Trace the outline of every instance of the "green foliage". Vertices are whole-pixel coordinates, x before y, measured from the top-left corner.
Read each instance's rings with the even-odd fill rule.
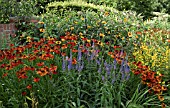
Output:
[[[136,11],[139,15],[139,13],[143,13],[141,14],[144,15],[144,19],[145,19],[149,18],[153,16],[152,12],[156,11],[161,12],[169,13],[170,11],[170,4],[169,0],[113,0],[115,1],[111,0],[84,0],[88,2],[88,3],[92,3],[98,5],[104,5],[108,6],[113,7],[121,11],[126,10],[131,10]]]
[[[28,21],[30,20],[19,20],[19,21],[15,23],[15,25],[17,29],[16,33],[15,31],[16,36],[14,37],[12,37],[12,39],[15,43],[16,46],[21,45],[23,45],[29,43],[31,40],[33,38],[37,40],[40,40],[38,39],[42,38],[42,32],[40,32],[40,29],[44,29],[44,25],[42,24],[37,23],[37,24],[30,22]],[[37,19],[38,21],[38,18]]]
[[[8,51],[6,50],[1,51],[0,56],[4,60],[0,59],[0,77],[3,76],[0,80],[0,107],[19,108],[19,107],[24,108],[36,107],[41,108],[51,108],[55,107],[64,108],[94,108],[146,108],[156,108],[160,106],[160,102],[155,95],[148,94],[148,88],[145,86],[141,86],[141,81],[139,76],[135,76],[132,71],[129,80],[122,80],[122,74],[120,71],[121,66],[117,64],[117,69],[112,70],[110,77],[104,68],[104,60],[108,63],[113,64],[113,58],[111,58],[107,55],[109,51],[116,51],[112,48],[116,45],[123,46],[122,50],[126,51],[128,62],[130,65],[133,58],[130,52],[133,52],[134,44],[141,45],[141,36],[136,34],[137,31],[141,32],[151,27],[159,27],[160,22],[157,22],[157,20],[153,23],[147,22],[143,22],[142,17],[134,12],[130,11],[119,12],[105,6],[101,7],[83,2],[81,4],[74,1],[72,2],[54,2],[48,5],[47,9],[49,9],[46,14],[42,14],[43,22],[36,24],[21,21],[17,25],[18,29],[15,43],[20,44],[17,51],[11,52],[18,48],[14,48]],[[95,47],[101,51],[90,63],[86,57],[91,57],[90,52],[87,56],[82,53],[82,61],[85,65],[82,71],[78,72],[75,68],[70,71],[66,69],[64,72],[62,69],[62,57],[66,60],[70,60],[71,55],[63,56],[53,53],[58,51],[69,53],[70,47],[66,49],[62,49],[62,44],[54,43],[57,41],[62,41],[62,43],[67,44],[66,40],[61,40],[60,36],[64,36],[69,32],[69,37],[78,36],[77,46],[83,44],[83,48],[89,51],[93,51],[94,49],[90,47],[86,47],[86,42],[81,40],[80,38],[87,38],[90,42],[93,37],[93,39],[100,40],[103,45]],[[41,68],[35,64],[42,61],[43,61],[47,69],[51,65],[57,65],[57,74],[51,74],[51,69],[46,76],[40,76],[37,72]],[[19,81],[15,73],[19,70],[24,67],[36,67],[36,70],[28,70],[26,79],[20,79]],[[3,63],[9,64],[13,62],[15,66],[16,61],[21,59],[23,55],[22,62],[25,62],[10,70],[6,70],[5,68],[1,68]],[[35,43],[35,40],[32,45],[24,43],[29,41],[28,37],[35,38],[39,41],[43,37],[49,40],[44,42],[41,40],[43,44]],[[44,57],[50,54],[54,55],[54,58],[42,60],[38,57],[47,53]],[[169,104],[169,91],[167,91],[165,98],[164,102]],[[34,54],[38,58],[32,61],[27,59]],[[101,64],[97,66],[96,59],[97,58],[102,60]],[[36,77],[41,78],[41,80],[37,82],[32,81]],[[116,73],[116,81],[112,82],[112,78]],[[127,1],[123,4],[129,6],[132,4]],[[8,60],[7,57],[1,56],[4,54],[12,58]],[[31,89],[27,88],[29,84],[33,85]],[[72,55],[77,59],[77,52]],[[100,67],[102,67],[101,73],[97,72]],[[40,33],[40,28],[46,30]],[[52,40],[54,36],[56,39],[52,44]],[[57,8],[57,10],[50,10],[50,8]],[[108,46],[104,43],[111,42]],[[74,42],[71,38],[68,42]],[[12,60],[13,56],[16,56],[16,59]],[[27,92],[26,96],[21,93]],[[58,45],[54,51],[54,46]],[[66,67],[67,69],[68,62],[66,62]],[[43,0],[38,2],[44,3]],[[7,76],[3,75],[8,72]],[[162,28],[167,26],[162,25]],[[128,32],[132,33],[130,36]],[[60,12],[57,12],[59,8]],[[23,50],[23,53],[19,52]],[[170,89],[169,85],[167,89]]]
[[[83,1],[79,0],[79,2],[73,0],[73,1],[56,2],[49,3],[47,7],[47,12],[53,10],[57,10],[54,12],[56,12],[61,9],[64,10],[70,10],[70,9],[75,11],[88,10],[92,10],[96,12],[100,10],[113,11],[117,11],[116,9],[109,7],[103,6],[99,6],[89,3],[87,3]]]
[[[22,0],[20,2],[16,2],[16,0],[4,0],[0,1],[1,8],[0,11],[0,22],[5,23],[7,23],[9,21],[9,17],[16,17],[16,16],[20,18],[26,17],[30,17],[34,15],[34,13],[38,12],[37,11],[35,7],[35,2],[31,0],[28,1]]]

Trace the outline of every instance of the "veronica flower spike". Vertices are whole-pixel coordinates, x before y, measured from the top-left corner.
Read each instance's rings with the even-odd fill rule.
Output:
[[[62,66],[62,70],[65,71],[66,69],[66,64],[64,56],[63,57]]]
[[[72,51],[70,49],[70,57],[68,61],[68,70],[69,72],[72,68]]]

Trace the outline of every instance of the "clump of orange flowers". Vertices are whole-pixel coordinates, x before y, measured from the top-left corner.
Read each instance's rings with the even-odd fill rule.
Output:
[[[162,79],[163,75],[155,72],[149,69],[149,67],[142,64],[142,62],[138,61],[140,62],[133,62],[133,66],[134,64],[135,66],[134,70],[133,68],[132,71],[135,75],[140,75],[140,76],[142,83],[148,86],[150,90],[149,89],[149,93],[152,93],[157,94],[159,100],[162,101],[164,100],[164,97],[162,95],[163,92],[167,90],[167,87],[162,84]],[[165,106],[164,104],[163,106]]]

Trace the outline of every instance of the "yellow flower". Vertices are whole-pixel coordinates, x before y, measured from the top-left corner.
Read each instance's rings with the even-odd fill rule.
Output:
[[[52,37],[48,36],[48,40],[50,40],[50,38]]]
[[[130,32],[128,32],[128,36],[131,37],[132,37],[132,33]]]
[[[79,22],[75,21],[74,20],[74,24],[77,24]]]
[[[92,27],[91,26],[87,26],[88,29]]]
[[[103,27],[107,30],[108,30],[108,27]]]
[[[61,41],[65,41],[65,39],[61,39]]]
[[[104,16],[108,16],[109,14],[110,13],[106,11],[104,14]]]
[[[44,29],[39,29],[40,32],[44,32],[46,30]]]
[[[87,42],[90,43],[92,41],[88,39]]]
[[[54,43],[58,44],[61,44],[61,41],[57,41]]]
[[[127,22],[127,18],[124,18],[124,22],[126,23]]]
[[[108,34],[110,34],[110,31],[108,31]]]
[[[82,36],[84,34],[80,32],[79,35]]]
[[[164,99],[164,97],[160,95],[158,95],[158,99],[161,101],[165,100]]]
[[[77,41],[74,41],[75,44],[77,44]]]
[[[103,47],[105,45],[100,41],[99,40],[97,44]]]
[[[40,24],[44,24],[44,22],[37,22]]]
[[[107,22],[106,21],[102,21],[102,24],[107,24]]]
[[[82,17],[81,20],[85,20],[86,19]]]
[[[99,34],[100,37],[104,37],[105,35],[102,33]]]
[[[31,42],[31,37],[29,36],[27,36],[27,42]]]
[[[74,30],[74,27],[69,28],[72,30]]]
[[[25,35],[21,35],[20,38],[23,38],[24,36]]]
[[[133,43],[134,46],[137,46],[137,44]]]
[[[81,36],[81,39],[85,37]]]

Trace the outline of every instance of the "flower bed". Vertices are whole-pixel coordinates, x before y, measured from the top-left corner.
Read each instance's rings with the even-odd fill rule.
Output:
[[[0,99],[2,101],[1,106],[10,107],[73,107],[121,107],[126,108],[137,107],[149,107],[153,108],[162,106],[163,108],[169,104],[168,99],[169,101],[169,86],[168,81],[169,75],[168,71],[169,67],[168,64],[169,42],[167,37],[169,32],[163,34],[159,32],[153,34],[148,25],[143,24],[139,17],[136,17],[134,13],[128,12],[123,14],[117,13],[101,12],[97,13],[91,12],[70,12],[70,11],[63,16],[50,14],[46,14],[42,20],[36,25],[36,29],[31,29],[31,27],[23,32],[19,32],[13,44],[11,44],[9,49],[0,50],[0,76],[2,76],[0,88],[0,93],[4,97]]]

